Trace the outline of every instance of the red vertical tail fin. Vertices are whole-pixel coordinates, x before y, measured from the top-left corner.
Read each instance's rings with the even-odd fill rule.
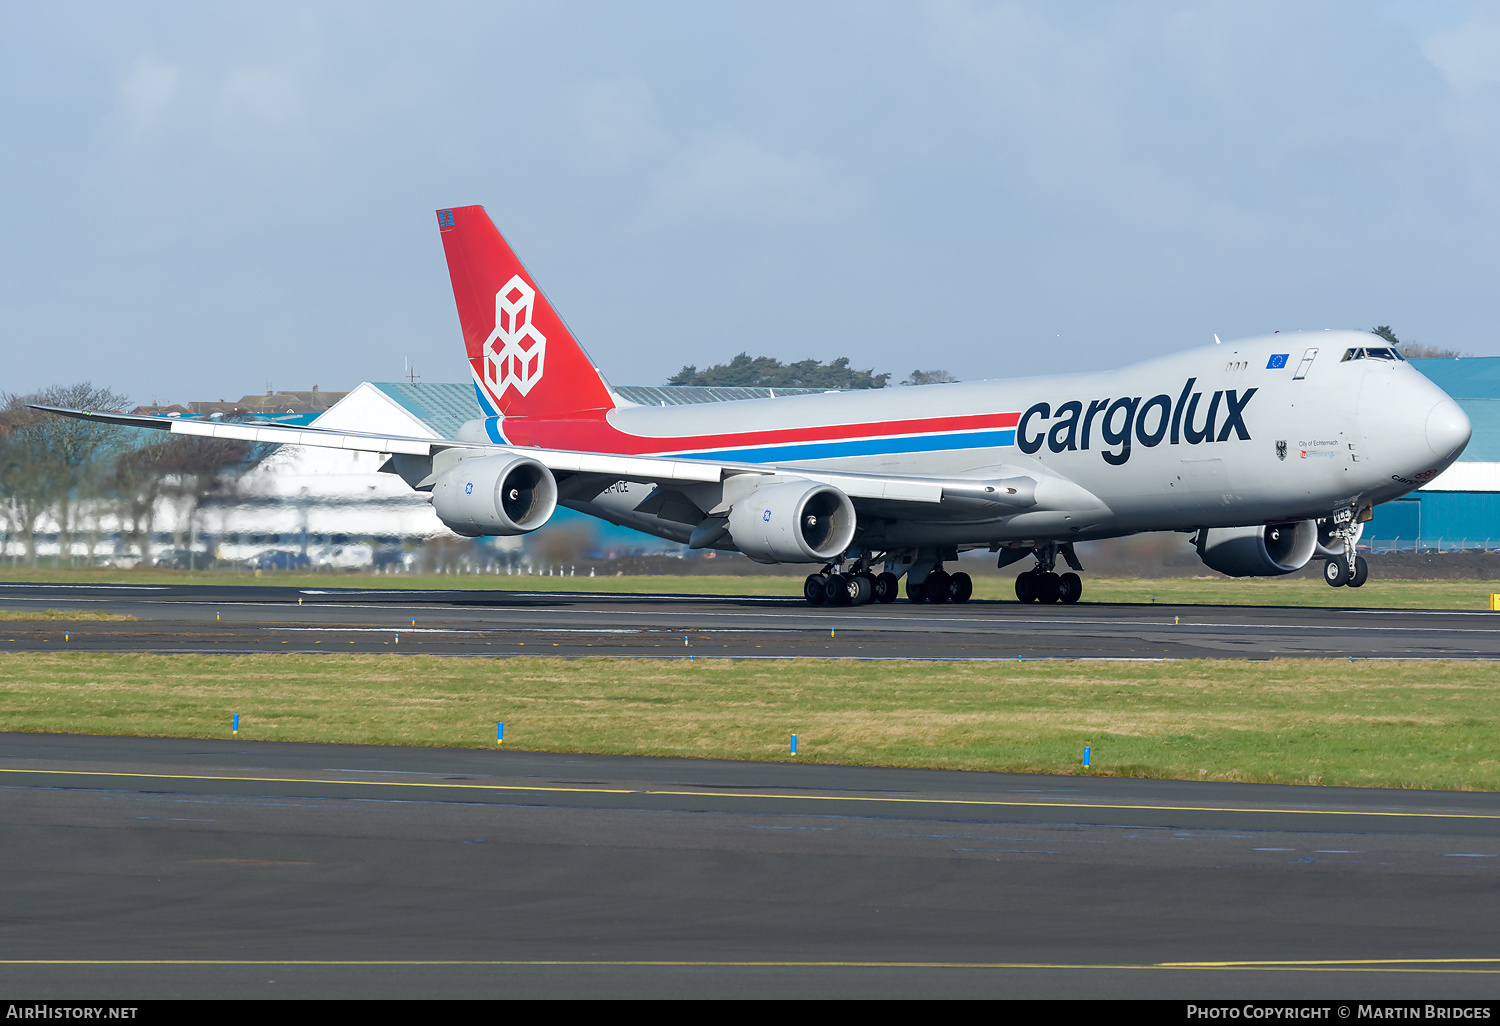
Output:
[[[489,415],[544,419],[613,408],[615,403],[606,383],[481,206],[470,206],[436,211],[472,375],[481,404]]]

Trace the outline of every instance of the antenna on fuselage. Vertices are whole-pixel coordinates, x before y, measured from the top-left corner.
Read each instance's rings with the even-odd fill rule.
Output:
[[[1213,336],[1216,345],[1222,344],[1219,338],[1216,333]]]

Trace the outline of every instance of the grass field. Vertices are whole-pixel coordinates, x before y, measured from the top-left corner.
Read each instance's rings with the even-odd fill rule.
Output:
[[[494,747],[495,721],[504,721],[507,747],[537,750],[787,761],[789,734],[799,735],[798,760],[832,763],[1271,782],[1494,790],[1500,787],[1500,662],[1277,661],[970,663],[562,659],[475,660],[450,658],[341,655],[155,655],[70,653],[0,655],[0,730],[227,738],[232,714],[240,714],[242,739]],[[1085,744],[1093,747],[1093,770],[1080,766]]]
[[[615,594],[671,594],[775,596],[800,597],[801,577],[712,575],[566,576],[428,574],[424,575],[267,574],[257,577],[247,573],[157,570],[67,570],[0,567],[0,581],[35,583],[202,584],[313,588],[396,588],[482,590],[570,591]],[[1316,578],[1204,578],[1114,579],[1085,576],[1085,602],[1386,608],[1488,610],[1491,592],[1500,592],[1500,581],[1430,580],[1371,580],[1363,589],[1330,588]],[[975,599],[1014,601],[1013,576],[975,576]]]
[[[137,621],[137,617],[126,614],[119,614],[96,610],[61,610],[49,608],[45,609],[0,610],[0,621]]]

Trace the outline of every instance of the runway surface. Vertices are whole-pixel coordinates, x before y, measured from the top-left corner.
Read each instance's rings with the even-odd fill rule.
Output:
[[[0,923],[0,986],[17,998],[697,996],[1336,998],[1493,997],[1500,988],[1500,796],[556,755],[494,751],[0,734],[0,830],[7,858]]]
[[[1500,655],[1500,614],[1480,612],[1107,604],[1041,606],[999,601],[937,606],[904,603],[839,608],[809,607],[799,598],[612,595],[565,593],[325,589],[220,586],[0,584],[0,609],[55,608],[116,612],[140,617],[139,622],[0,622],[0,651],[73,650],[179,652],[352,651],[482,656],[549,655],[915,658],[1251,658],[1298,657],[1495,658]]]

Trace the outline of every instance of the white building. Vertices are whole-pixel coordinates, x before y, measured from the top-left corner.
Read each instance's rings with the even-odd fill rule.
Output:
[[[403,564],[413,548],[439,538],[483,553],[486,561],[509,560],[551,531],[582,530],[597,538],[605,551],[636,552],[679,547],[560,507],[547,527],[523,538],[462,539],[441,524],[423,493],[413,492],[398,475],[379,473],[383,455],[312,447],[283,447],[236,481],[230,494],[210,498],[192,514],[180,502],[162,498],[155,509],[150,558],[182,558],[183,550],[238,562],[272,551],[306,556],[312,565],[347,568]],[[316,427],[435,438],[454,438],[462,424],[482,416],[471,384],[365,382],[311,422]],[[631,402],[653,405],[681,405],[819,392],[824,390],[674,386],[615,386],[615,391]],[[98,558],[131,565],[139,558],[114,514],[101,509],[90,530],[78,532],[71,546],[72,556]],[[39,523],[37,553],[49,558],[59,553],[57,524]],[[24,544],[11,537],[0,548],[4,556],[23,556]]]

